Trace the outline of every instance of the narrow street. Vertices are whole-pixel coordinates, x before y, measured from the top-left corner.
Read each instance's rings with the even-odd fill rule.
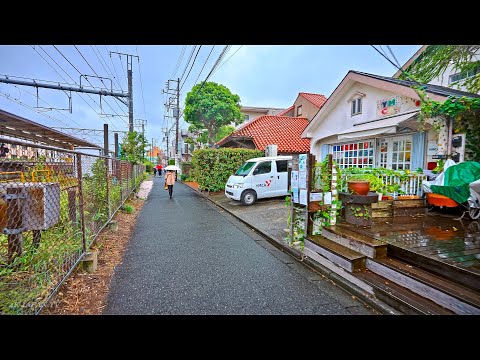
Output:
[[[163,189],[164,178],[154,177],[154,185],[141,211],[131,240],[125,252],[122,264],[117,268],[112,280],[108,302],[103,314],[170,314],[174,315],[191,314],[282,314],[327,315],[372,314],[376,313],[332,282],[276,248],[231,215],[220,209],[180,182],[174,184],[173,199],[169,199],[168,192]]]

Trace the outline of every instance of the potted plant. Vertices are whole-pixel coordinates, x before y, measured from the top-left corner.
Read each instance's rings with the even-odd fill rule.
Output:
[[[347,184],[348,192],[355,195],[368,195],[368,193],[370,189],[370,182],[367,177],[366,174],[355,174],[353,175],[347,179]]]
[[[370,186],[369,190],[378,194],[378,200],[381,201],[383,194],[387,193],[386,192],[386,189],[384,184],[381,178],[377,175],[373,173],[369,174],[365,174],[363,179],[370,181]]]

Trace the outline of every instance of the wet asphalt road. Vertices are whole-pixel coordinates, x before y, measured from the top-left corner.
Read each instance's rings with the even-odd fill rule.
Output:
[[[329,314],[375,314],[372,310],[324,277],[276,248],[241,222],[180,182],[174,184],[173,199],[168,199],[168,192],[163,189],[164,178],[155,177],[153,187],[137,219],[137,223],[121,264],[116,268],[104,314],[172,314],[177,315],[200,314],[276,314],[316,315]]]

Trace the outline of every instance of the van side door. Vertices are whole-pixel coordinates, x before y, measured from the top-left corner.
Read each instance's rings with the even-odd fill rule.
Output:
[[[272,169],[272,161],[263,161],[258,163],[252,173],[252,186],[257,194],[257,198],[263,198],[273,196],[275,196],[275,188],[274,169]]]
[[[274,181],[276,186],[276,196],[284,196],[288,195],[288,160],[276,160],[276,172]]]

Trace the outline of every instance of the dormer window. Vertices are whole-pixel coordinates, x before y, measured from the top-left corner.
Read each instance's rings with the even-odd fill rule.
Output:
[[[301,105],[297,107],[297,116],[301,116],[302,114],[302,105]]]
[[[352,116],[356,115],[361,114],[362,110],[362,98],[360,97],[356,98],[354,98],[351,102],[351,114]]]

